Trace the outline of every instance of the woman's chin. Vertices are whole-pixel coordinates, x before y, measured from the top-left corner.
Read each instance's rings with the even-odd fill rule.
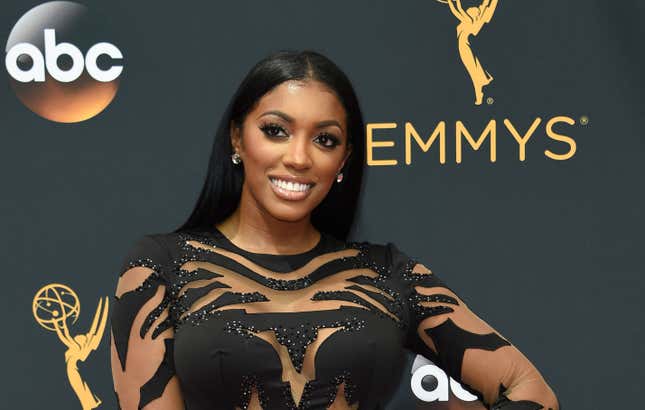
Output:
[[[268,209],[269,213],[276,219],[286,222],[298,222],[306,218],[310,215],[313,210],[313,208],[306,206],[302,203],[288,203],[284,204],[277,204],[273,206]]]

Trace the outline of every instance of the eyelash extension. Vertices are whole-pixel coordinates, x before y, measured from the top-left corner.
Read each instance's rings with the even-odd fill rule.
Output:
[[[264,132],[267,136],[272,137],[276,137],[276,135],[272,135],[270,131],[271,130],[277,130],[282,132],[286,134],[286,130],[284,128],[277,124],[273,123],[265,123],[260,126],[260,130]]]
[[[260,130],[264,132],[268,137],[274,138],[278,136],[271,133],[270,130],[275,130],[280,131],[286,134],[286,130],[278,124],[274,123],[265,123],[260,126]],[[316,137],[318,138],[322,136],[329,139],[332,143],[331,145],[327,145],[323,144],[322,145],[327,148],[332,148],[340,144],[340,140],[331,133],[323,132]]]

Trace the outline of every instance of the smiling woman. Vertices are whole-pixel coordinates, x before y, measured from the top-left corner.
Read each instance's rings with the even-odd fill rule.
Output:
[[[317,52],[278,52],[260,61],[246,76],[225,113],[215,139],[205,183],[195,208],[185,224],[172,233],[144,235],[132,248],[121,269],[112,319],[112,366],[115,389],[121,409],[201,410],[212,409],[384,409],[405,376],[404,349],[427,356],[492,409],[558,409],[557,399],[535,367],[512,344],[467,308],[463,301],[421,262],[409,257],[392,244],[347,241],[359,200],[364,162],[364,125],[358,101],[349,80],[335,64]]]
[[[236,234],[242,216],[262,220],[262,230],[276,229],[289,239],[287,243],[280,241],[281,246],[293,244],[293,252],[315,239],[310,239],[318,236],[308,220],[309,214],[323,201],[351,153],[351,147],[348,142],[345,110],[333,91],[323,83],[313,80],[291,80],[278,85],[261,98],[255,108],[248,113],[242,124],[231,124],[231,144],[244,165],[245,182],[242,188],[240,205],[228,220],[218,226],[223,231],[244,240],[244,233]],[[242,244],[248,247],[256,247],[259,238],[255,237],[253,243]],[[271,248],[273,240],[267,238],[266,242]],[[250,219],[251,224],[257,226],[257,222]],[[278,219],[277,224],[271,219]]]

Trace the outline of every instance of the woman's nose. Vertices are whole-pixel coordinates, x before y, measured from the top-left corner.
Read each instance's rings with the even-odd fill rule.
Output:
[[[286,151],[283,157],[283,161],[285,165],[298,169],[306,169],[312,166],[312,161],[309,150],[310,148],[308,139],[303,136],[293,136],[290,140]]]

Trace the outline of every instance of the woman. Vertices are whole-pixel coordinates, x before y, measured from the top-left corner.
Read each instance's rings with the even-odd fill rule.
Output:
[[[514,409],[559,408],[555,396],[535,368],[516,348],[471,312],[459,298],[422,264],[408,257],[392,243],[346,242],[359,197],[364,159],[364,125],[359,105],[349,80],[331,61],[316,52],[278,52],[259,62],[244,79],[225,114],[215,140],[204,187],[190,219],[173,233],[145,235],[131,250],[121,271],[112,319],[112,363],[115,391],[123,409],[382,409],[403,377],[404,347],[432,359],[493,408]]]

